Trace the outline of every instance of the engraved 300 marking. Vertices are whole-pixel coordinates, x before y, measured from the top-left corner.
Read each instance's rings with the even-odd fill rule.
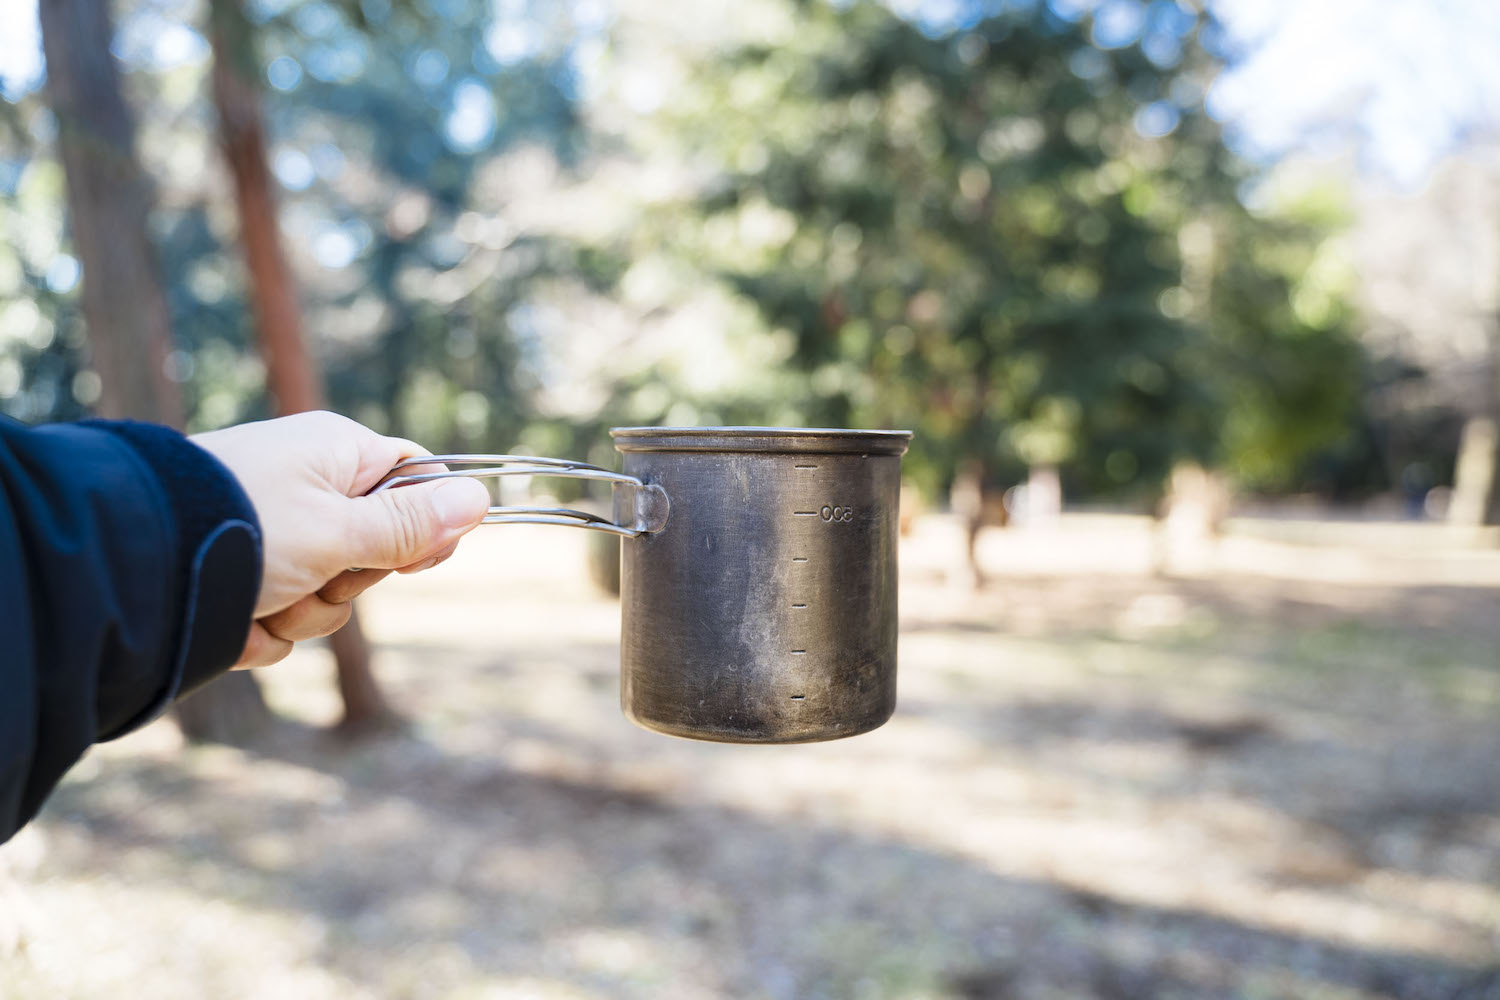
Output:
[[[804,511],[800,510],[792,512],[795,516],[810,517],[819,517],[826,522],[851,522],[855,513],[853,507],[825,505],[816,511]]]

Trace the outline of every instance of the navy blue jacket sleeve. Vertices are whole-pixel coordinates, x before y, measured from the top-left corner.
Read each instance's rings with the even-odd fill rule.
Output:
[[[255,512],[233,475],[208,453],[168,428],[132,422],[100,421],[30,427],[0,417],[0,843],[33,817],[64,772],[94,743],[126,733],[155,717],[177,698],[232,666],[248,634],[261,576],[260,532]]]

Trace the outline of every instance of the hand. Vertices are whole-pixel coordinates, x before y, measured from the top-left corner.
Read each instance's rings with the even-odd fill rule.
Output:
[[[286,657],[295,641],[330,634],[349,620],[351,599],[393,571],[416,572],[437,565],[452,554],[460,537],[479,523],[489,506],[489,491],[475,479],[453,478],[388,490],[371,497],[363,496],[399,461],[429,453],[410,441],[382,436],[347,418],[329,412],[312,412],[195,435],[190,439],[220,460],[238,479],[261,521],[264,569],[251,632],[237,667],[265,666]]]

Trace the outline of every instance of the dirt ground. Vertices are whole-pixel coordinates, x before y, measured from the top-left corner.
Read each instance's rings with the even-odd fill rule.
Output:
[[[617,707],[617,605],[584,579],[584,533],[542,528],[484,529],[445,567],[373,591],[363,610],[386,684],[412,723],[404,735],[351,745],[325,734],[337,711],[326,651],[312,647],[261,677],[283,721],[251,750],[183,746],[168,721],[98,750],[73,772],[34,825],[0,852],[0,996],[17,1000],[81,998],[785,998],[1500,998],[1500,550],[1469,548],[1436,526],[1237,522],[1216,546],[1173,549],[1167,575],[1151,575],[1153,540],[1143,520],[1073,514],[1052,525],[989,532],[979,551],[993,582],[977,594],[961,582],[956,526],[931,516],[902,545],[901,707],[889,725],[867,736],[822,745],[746,748],[679,741],[632,728]]]

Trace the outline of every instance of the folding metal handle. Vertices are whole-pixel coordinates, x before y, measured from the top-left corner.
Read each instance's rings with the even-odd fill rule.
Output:
[[[507,476],[550,476],[608,482],[613,488],[613,520],[577,508],[491,505],[481,524],[551,524],[584,528],[629,537],[662,530],[668,519],[670,504],[666,493],[660,486],[584,463],[570,460],[510,455],[437,455],[413,457],[399,462],[367,495],[411,484],[452,477],[495,478]],[[478,467],[399,475],[402,469],[430,465],[457,465]]]

